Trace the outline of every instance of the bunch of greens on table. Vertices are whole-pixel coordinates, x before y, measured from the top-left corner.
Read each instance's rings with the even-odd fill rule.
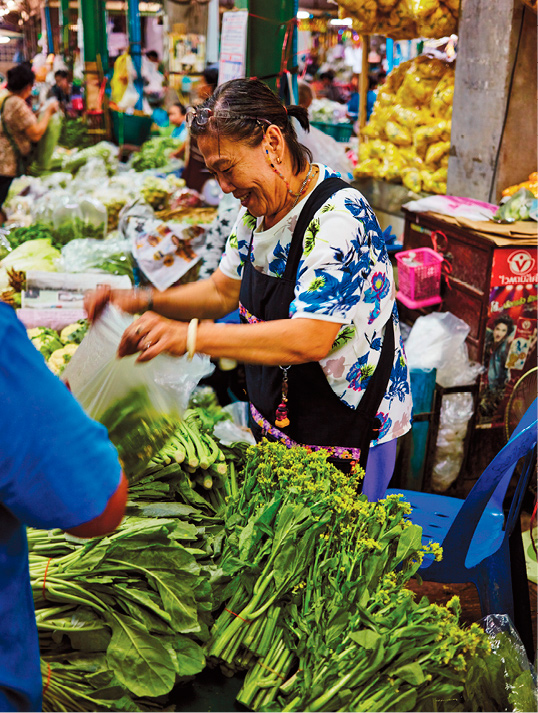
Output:
[[[439,545],[421,545],[421,529],[407,521],[408,505],[395,496],[372,504],[356,492],[362,473],[346,476],[326,462],[325,455],[298,448],[288,450],[277,444],[265,443],[249,449],[239,496],[230,500],[226,516],[227,535],[220,566],[225,582],[214,588],[214,599],[225,603],[205,648],[208,657],[232,671],[245,668],[249,671],[237,700],[254,710],[303,711],[388,711],[454,710],[454,701],[462,702],[467,672],[473,660],[491,655],[488,638],[477,624],[466,630],[458,625],[459,607],[456,599],[447,607],[432,606],[425,598],[418,603],[404,585],[417,571],[424,556],[441,557]]]
[[[149,169],[161,168],[169,162],[169,157],[171,152],[180,147],[182,142],[170,137],[155,137],[147,141],[141,146],[140,151],[133,155],[131,162],[132,167],[135,171],[140,172]]]
[[[25,242],[38,239],[47,239],[51,241],[51,244],[57,247],[56,243],[56,239],[51,226],[47,224],[39,221],[27,227],[22,226],[11,229],[8,234],[7,238],[12,249],[16,248]]]
[[[117,149],[111,144],[107,142],[99,142],[98,144],[77,150],[67,156],[62,156],[62,170],[73,173],[74,174],[92,158],[102,158],[106,165],[109,175],[113,175],[116,169],[117,163]]]
[[[196,674],[205,667],[205,659],[200,644],[206,638],[210,622],[211,594],[207,574],[197,559],[207,554],[199,548],[200,528],[194,524],[171,518],[130,516],[113,535],[77,542],[59,531],[29,530],[30,571],[44,673],[44,710],[143,710],[149,698],[154,699],[167,694],[178,681]]]
[[[68,149],[80,149],[88,147],[91,145],[91,139],[88,133],[86,122],[81,118],[70,119],[68,117],[63,123],[58,145],[59,145]]]

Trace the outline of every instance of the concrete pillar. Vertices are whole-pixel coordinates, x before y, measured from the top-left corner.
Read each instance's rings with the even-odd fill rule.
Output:
[[[536,15],[519,0],[462,0],[460,12],[458,54],[456,68],[451,144],[447,185],[448,194],[464,196],[496,203],[503,188],[511,183],[525,180],[528,173],[536,169],[537,156],[536,141],[537,92]]]

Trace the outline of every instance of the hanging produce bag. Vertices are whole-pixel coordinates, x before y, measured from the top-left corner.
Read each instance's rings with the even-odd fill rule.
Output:
[[[162,354],[147,363],[136,363],[137,354],[118,359],[117,350],[124,331],[134,319],[113,307],[108,307],[104,313],[92,326],[64,373],[64,379],[87,414],[101,423],[107,428],[111,440],[116,447],[124,471],[131,482],[142,473],[151,459],[165,444],[174,432],[194,388],[201,378],[210,374],[213,368],[208,357],[198,355],[190,362],[186,356],[178,358]]]

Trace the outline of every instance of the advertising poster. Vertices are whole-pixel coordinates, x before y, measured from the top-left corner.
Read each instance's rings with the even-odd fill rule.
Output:
[[[525,372],[537,365],[537,319],[538,285],[536,250],[532,248],[500,249],[495,252],[493,265],[483,358],[484,372],[481,377],[478,410],[478,424],[483,427],[503,427],[506,406],[515,385]]]
[[[223,13],[220,54],[219,71],[219,84],[238,78],[244,77],[246,69],[247,27],[248,23],[248,11],[231,11]]]

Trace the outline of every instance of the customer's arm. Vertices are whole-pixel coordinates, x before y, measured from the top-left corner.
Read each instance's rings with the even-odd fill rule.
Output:
[[[7,305],[0,304],[0,391],[4,395],[0,414],[0,502],[25,524],[46,529],[58,527],[84,537],[97,536],[113,530],[121,521],[126,503],[127,487],[114,446],[110,442],[105,428],[88,417],[63,383],[49,371],[41,355],[29,341],[24,328]]]
[[[32,124],[26,128],[25,132],[28,139],[32,142],[36,142],[40,140],[46,131],[48,124],[52,115],[58,111],[58,102],[55,100],[49,102],[40,119],[38,119]]]

